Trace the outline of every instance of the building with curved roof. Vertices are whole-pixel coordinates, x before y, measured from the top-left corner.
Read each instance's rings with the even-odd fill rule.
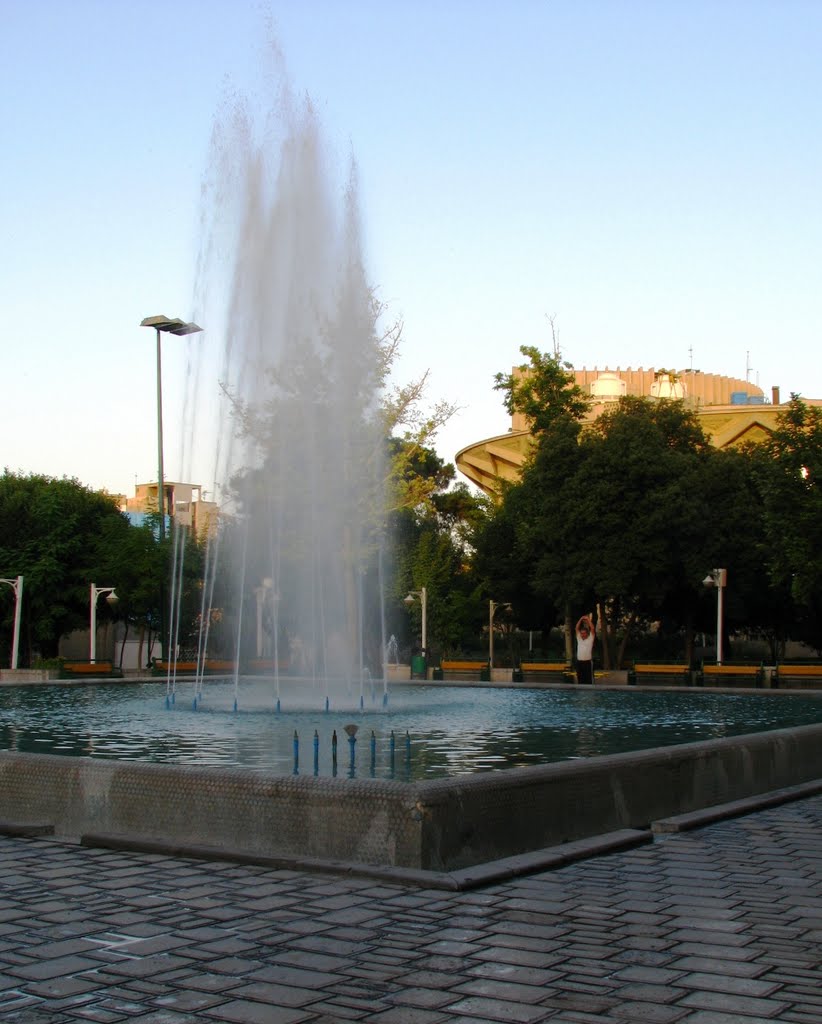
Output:
[[[695,410],[710,442],[717,448],[727,448],[746,442],[759,442],[773,430],[777,414],[786,407],[780,400],[779,388],[774,386],[769,402],[760,388],[745,380],[693,370],[677,371],[662,369],[583,369],[574,371],[576,382],[591,399],[587,420],[594,420],[623,396],[630,395],[661,399],[680,399]],[[497,496],[501,482],[517,482],[533,440],[524,414],[514,413],[508,433],[473,443],[457,453],[455,461],[460,472],[488,495]],[[808,404],[822,405],[820,400],[806,400]]]

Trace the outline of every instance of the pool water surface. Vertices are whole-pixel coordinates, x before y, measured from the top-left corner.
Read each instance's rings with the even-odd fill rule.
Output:
[[[311,684],[282,684],[280,711],[273,680],[241,680],[236,692],[232,682],[206,679],[203,699],[195,707],[193,683],[179,683],[173,702],[167,702],[166,682],[0,687],[0,750],[226,767],[281,774],[393,778],[403,781],[437,778],[630,751],[822,722],[822,695],[787,695],[769,692],[732,694],[693,689],[661,692],[625,690],[454,687],[447,684],[391,686],[385,708],[381,684],[364,692],[331,697],[325,711],[325,696]],[[356,741],[352,748],[345,726],[356,726]]]

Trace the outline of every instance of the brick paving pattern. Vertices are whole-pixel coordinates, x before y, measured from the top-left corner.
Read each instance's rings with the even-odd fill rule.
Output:
[[[362,1022],[385,1024],[510,1024],[635,1022],[653,1024],[762,1024],[774,1022],[822,1023],[822,796],[766,810],[556,870],[460,893],[418,889],[356,878],[91,849],[47,839],[0,838],[0,1019],[6,1024],[237,1022],[243,1024]]]

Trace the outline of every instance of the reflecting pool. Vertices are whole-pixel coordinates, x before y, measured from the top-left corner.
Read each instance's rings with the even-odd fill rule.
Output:
[[[281,711],[277,711],[272,680],[241,680],[235,712],[233,683],[206,680],[204,697],[196,706],[185,681],[167,706],[165,682],[0,687],[0,749],[205,766],[241,767],[253,772],[391,778],[407,781],[510,768],[649,748],[822,722],[822,694],[788,695],[771,692],[730,694],[697,689],[658,692],[625,690],[458,687],[440,684],[391,687],[387,707],[383,706],[381,685],[325,708],[324,699],[311,685],[283,684]],[[356,726],[355,743],[347,735]]]

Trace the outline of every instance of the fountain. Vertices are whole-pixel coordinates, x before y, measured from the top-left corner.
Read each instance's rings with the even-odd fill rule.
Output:
[[[352,693],[375,675],[383,681],[382,539],[385,432],[381,395],[390,360],[361,251],[356,175],[353,168],[341,189],[334,183],[316,112],[309,101],[297,104],[283,88],[279,118],[260,124],[240,101],[215,126],[209,175],[204,190],[203,240],[199,262],[196,313],[210,337],[225,339],[217,368],[223,400],[218,424],[203,420],[202,406],[214,400],[204,386],[215,358],[206,345],[193,350],[185,461],[193,461],[205,438],[214,437],[213,491],[222,499],[221,528],[211,538],[199,617],[198,664],[216,655],[239,665],[252,647],[255,617],[257,658],[266,651],[279,698],[280,672],[299,675],[326,705],[339,693]]]
[[[197,666],[192,702],[174,701],[176,679],[167,681],[165,711],[153,685],[151,716],[145,717],[145,760],[129,746],[140,720],[131,707],[108,739],[91,729],[92,715],[116,706],[92,687],[80,693],[80,727],[48,750],[42,730],[24,734],[31,747],[15,747],[25,730],[2,708],[5,749],[0,750],[0,818],[96,844],[112,843],[271,864],[369,868],[434,885],[422,872],[452,873],[438,882],[451,889],[490,876],[471,867],[507,857],[501,875],[536,867],[545,848],[614,831],[634,842],[654,819],[822,778],[822,724],[807,724],[729,736],[720,715],[719,737],[648,749],[603,753],[588,742],[595,731],[593,705],[570,731],[583,746],[558,763],[524,763],[529,747],[515,734],[512,766],[501,772],[498,748],[479,770],[426,777],[430,757],[420,758],[422,774],[395,778],[396,736],[390,729],[387,776],[367,778],[357,766],[357,732],[369,728],[368,775],[375,775],[380,755],[377,722],[346,710],[338,729],[349,741],[347,777],[337,777],[339,733],[331,718],[331,771],[320,773],[320,726],[311,722],[315,771],[301,753],[298,729],[286,718],[284,675],[319,716],[344,694],[350,706],[385,675],[397,646],[384,638],[382,530],[385,428],[379,401],[389,362],[361,252],[356,177],[352,171],[338,201],[315,110],[282,91],[280,117],[259,125],[240,102],[215,127],[194,315],[210,337],[224,339],[219,355],[204,346],[191,365],[183,475],[209,480],[221,507],[220,525],[210,538],[198,609]],[[287,727],[286,771],[254,770],[235,756],[249,748],[242,727],[261,723]],[[233,667],[230,700],[217,712],[203,676],[206,657]],[[180,600],[169,619],[173,649],[188,639]],[[271,665],[271,676],[240,680],[239,665],[250,660]],[[463,746],[482,748],[482,729],[504,716],[484,713]],[[187,473],[198,451],[214,449],[213,473]],[[215,426],[202,409],[213,407],[218,377],[227,412]],[[219,738],[226,760],[215,764],[200,737]],[[34,704],[30,694],[2,690],[27,715]],[[480,694],[461,691],[461,708],[475,711]],[[175,554],[176,581],[185,576],[184,544]],[[436,686],[425,694],[428,708],[446,692]],[[446,733],[445,762],[454,761],[452,733]],[[68,687],[58,686],[54,699],[65,710]],[[618,694],[619,705],[637,705],[636,694]],[[535,692],[533,704],[545,714],[545,693]],[[411,763],[411,736],[405,731],[406,763]],[[448,708],[446,729],[452,729],[457,713]],[[262,714],[248,699],[261,692]]]

